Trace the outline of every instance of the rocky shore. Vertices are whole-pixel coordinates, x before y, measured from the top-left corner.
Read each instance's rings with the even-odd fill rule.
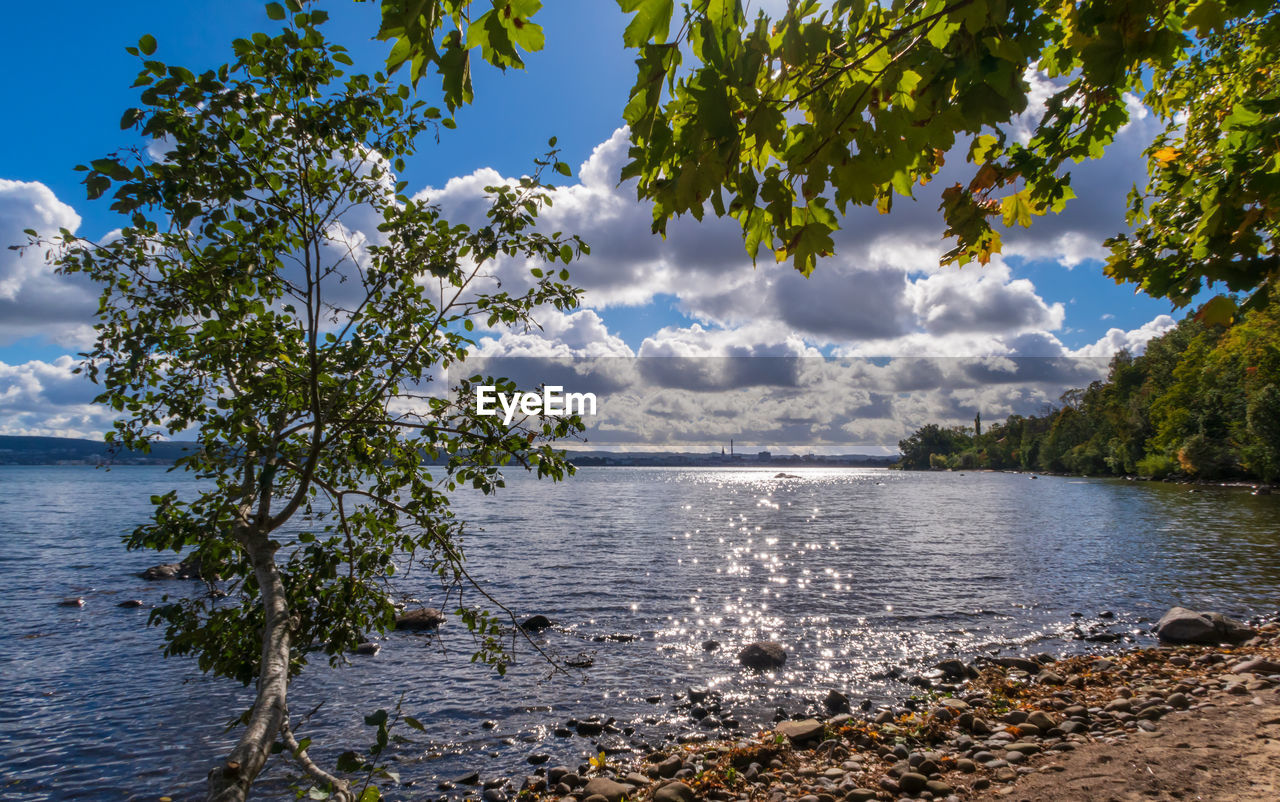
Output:
[[[779,722],[775,728],[743,739],[686,744],[654,752],[631,764],[613,764],[606,758],[579,766],[538,766],[520,783],[490,782],[472,792],[490,802],[502,802],[512,796],[568,802],[696,802],[866,802],[870,800],[1057,800],[1200,799],[1234,802],[1280,799],[1280,624],[1267,623],[1253,629],[1217,615],[1175,608],[1161,620],[1159,631],[1178,642],[1113,654],[1055,659],[1048,655],[996,658],[978,662],[944,661],[926,676],[926,689],[890,708]],[[712,692],[691,688],[689,704],[705,704]],[[847,710],[847,699],[828,697],[831,710]]]

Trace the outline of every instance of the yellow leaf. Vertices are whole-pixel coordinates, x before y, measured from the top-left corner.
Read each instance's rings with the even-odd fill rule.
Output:
[[[1166,146],[1158,150],[1153,153],[1154,158],[1163,165],[1175,160],[1180,154],[1180,152],[1171,147]]]

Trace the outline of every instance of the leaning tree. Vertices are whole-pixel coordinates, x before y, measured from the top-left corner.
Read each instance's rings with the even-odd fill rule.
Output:
[[[460,371],[475,325],[524,327],[540,307],[571,308],[579,297],[563,267],[587,249],[576,237],[542,233],[533,226],[550,189],[538,177],[544,167],[569,172],[552,150],[529,178],[490,188],[485,219],[471,226],[451,223],[430,203],[408,196],[397,176],[420,140],[434,133],[441,114],[383,76],[346,74],[350,56],[320,35],[324,12],[292,2],[266,6],[283,30],[234,41],[234,63],[200,74],[155,60],[156,40],[146,35],[131,52],[142,60],[140,106],[125,111],[121,128],[137,130],[145,144],[82,166],[90,199],[106,196],[128,226],[100,242],[62,233],[30,244],[48,246],[60,272],[88,275],[102,288],[97,337],[82,366],[119,417],[108,439],[135,451],[164,435],[194,436],[199,447],[179,464],[200,479],[195,497],[155,496],[153,518],[127,537],[130,549],[190,550],[206,575],[222,576],[225,594],[194,595],[155,609],[151,622],[165,626],[166,655],[194,655],[203,671],[256,685],[256,699],[240,720],[239,742],[209,776],[209,799],[242,800],[274,751],[286,753],[337,799],[354,799],[353,785],[316,764],[295,734],[286,694],[291,680],[318,654],[337,663],[364,638],[395,626],[390,577],[409,560],[427,567],[451,588],[469,580],[459,547],[465,524],[450,513],[448,492],[466,484],[487,493],[502,485],[502,466],[518,465],[557,480],[573,469],[550,442],[580,430],[580,419],[531,416],[504,427],[500,418],[479,416],[469,398],[478,381],[512,391],[510,383],[475,376],[453,382],[451,394],[438,391],[447,370]],[[462,611],[485,659],[500,660],[506,649],[496,607]],[[518,288],[504,287],[492,277],[494,262],[506,258],[531,260],[530,277]]]

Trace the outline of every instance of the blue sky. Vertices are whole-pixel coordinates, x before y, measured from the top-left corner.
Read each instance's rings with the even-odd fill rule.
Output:
[[[893,215],[856,214],[837,240],[838,252],[807,282],[784,265],[751,266],[732,223],[679,221],[665,243],[648,234],[648,210],[616,176],[626,154],[621,112],[632,77],[632,54],[620,45],[625,18],[608,0],[553,0],[537,17],[547,33],[546,50],[528,57],[528,70],[503,73],[483,66],[475,75],[476,103],[459,114],[459,131],[444,131],[440,143],[425,142],[403,178],[445,208],[460,207],[490,180],[520,175],[554,134],[576,176],[566,181],[549,223],[584,235],[594,255],[574,270],[587,295],[582,311],[550,320],[541,336],[550,350],[619,355],[807,354],[916,356],[1105,355],[1122,346],[1136,349],[1171,323],[1171,307],[1104,278],[1099,260],[1101,239],[1121,229],[1124,195],[1145,170],[1140,154],[1155,127],[1140,114],[1104,161],[1072,170],[1080,196],[1063,215],[1006,235],[1006,255],[987,268],[937,269],[937,256],[944,248],[934,197],[896,205]],[[117,126],[122,110],[137,103],[131,84],[138,63],[123,50],[145,32],[157,36],[159,58],[197,70],[227,62],[232,38],[275,27],[257,1],[27,3],[6,10],[12,37],[0,55],[7,122],[0,130],[0,234],[14,239],[24,227],[46,228],[79,218],[78,234],[99,238],[119,224],[102,202],[88,203],[73,167],[138,140]],[[71,433],[89,431],[98,419],[84,411],[84,398],[60,406],[48,400],[84,339],[93,314],[86,293],[3,251],[0,260],[0,398],[20,398],[6,423],[0,407],[0,433]],[[328,35],[351,48],[358,70],[380,69],[387,46],[374,40],[378,4],[333,0]],[[519,335],[493,331],[489,349],[529,346]],[[424,80],[419,93],[434,103],[437,86]]]

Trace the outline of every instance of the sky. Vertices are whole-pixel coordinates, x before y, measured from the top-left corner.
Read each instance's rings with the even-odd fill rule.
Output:
[[[548,228],[577,233],[592,246],[592,254],[572,267],[572,280],[586,290],[580,310],[540,316],[541,331],[484,331],[478,349],[486,357],[622,360],[628,380],[595,442],[606,447],[682,448],[709,445],[741,429],[747,442],[782,450],[872,451],[891,447],[908,430],[931,420],[968,420],[981,408],[985,419],[1040,409],[1069,385],[1096,376],[1116,349],[1139,351],[1181,314],[1102,275],[1102,240],[1124,228],[1123,207],[1129,187],[1146,179],[1141,152],[1157,129],[1150,115],[1134,100],[1130,122],[1104,159],[1072,168],[1076,199],[1062,213],[1004,233],[1004,254],[985,267],[938,268],[938,256],[946,249],[935,194],[945,175],[888,215],[859,211],[844,220],[835,251],[807,280],[788,265],[751,264],[732,220],[674,221],[665,240],[649,234],[650,209],[617,177],[628,147],[621,113],[633,76],[632,55],[620,44],[625,19],[613,1],[555,0],[537,15],[548,36],[545,49],[528,57],[526,71],[477,70],[475,104],[458,113],[459,129],[423,146],[403,175],[411,192],[440,205],[447,215],[465,218],[488,185],[525,174],[553,135],[575,175],[562,181],[543,219]],[[9,30],[50,33],[12,37],[0,55],[1,99],[10,116],[0,133],[0,245],[17,244],[26,227],[48,232],[63,227],[97,240],[122,224],[103,201],[88,202],[74,166],[140,142],[117,124],[124,109],[138,103],[131,85],[138,62],[123,49],[148,32],[159,40],[158,58],[198,71],[230,60],[231,39],[274,27],[259,2],[82,2],[20,4],[7,11]],[[19,254],[0,249],[0,434],[98,437],[111,417],[91,402],[95,389],[72,371],[92,335],[94,288],[54,274],[40,253]],[[328,35],[351,48],[358,70],[379,70],[388,48],[375,40],[378,4],[331,0]],[[724,357],[773,357],[755,369],[722,369]],[[992,364],[1005,364],[1001,379],[978,387],[973,378]],[[901,360],[910,379],[889,381],[885,356]],[[1012,129],[1024,137],[1034,121],[1034,106]],[[437,86],[424,80],[419,97],[438,103]],[[709,359],[711,382],[690,365]],[[1031,75],[1036,92],[1047,95],[1048,83]],[[779,382],[776,366],[798,360]],[[937,376],[930,387],[919,383],[921,371]],[[1027,365],[1070,365],[1050,373]],[[513,275],[528,266],[505,265]]]

